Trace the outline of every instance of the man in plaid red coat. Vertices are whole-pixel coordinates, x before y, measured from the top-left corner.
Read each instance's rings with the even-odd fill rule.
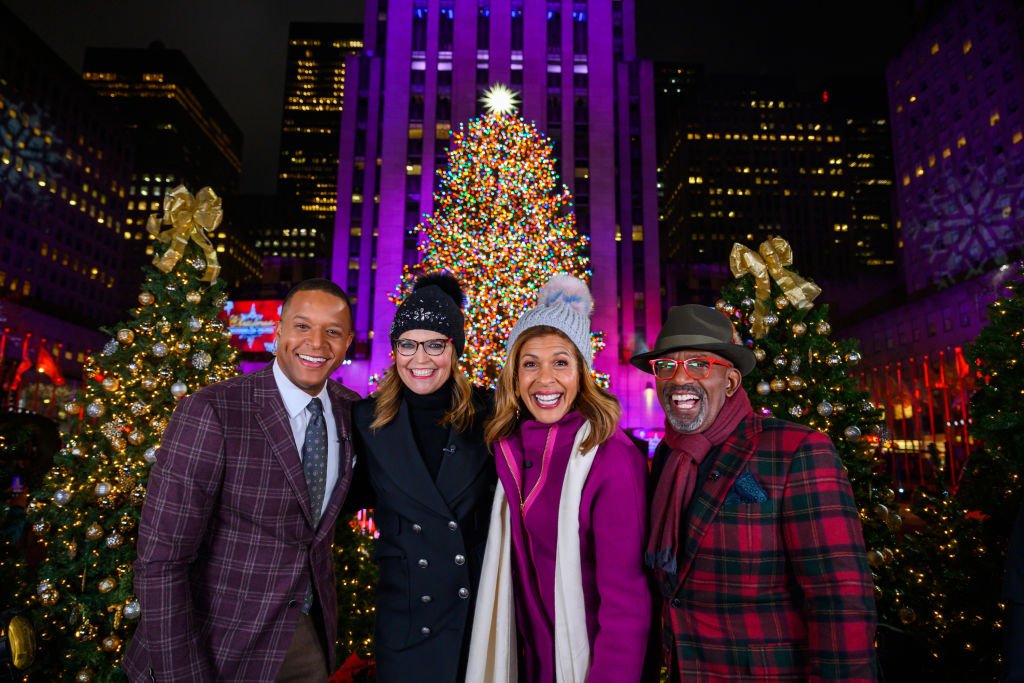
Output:
[[[330,281],[317,279],[301,282],[286,296],[278,329],[275,361],[261,370],[206,387],[181,402],[172,418],[150,477],[141,517],[134,585],[142,610],[141,622],[121,662],[130,681],[326,681],[333,664],[337,613],[331,545],[337,516],[347,493],[352,471],[350,409],[357,394],[328,378],[340,365],[352,338],[352,318],[346,294]]]
[[[652,474],[655,486],[646,561],[653,569],[663,600],[663,636],[672,681],[876,681],[874,638],[876,615],[861,526],[850,485],[828,436],[794,423],[755,414],[742,386],[742,377],[756,365],[751,350],[734,342],[734,329],[726,316],[705,306],[673,306],[652,351],[632,357],[633,365],[656,376],[659,399],[666,414],[666,435],[656,454]]]

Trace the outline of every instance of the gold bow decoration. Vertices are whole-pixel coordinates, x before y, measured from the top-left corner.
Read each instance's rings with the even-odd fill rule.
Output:
[[[163,254],[155,254],[153,261],[154,266],[166,273],[171,271],[182,257],[189,241],[194,241],[202,249],[206,262],[206,269],[201,279],[212,283],[219,276],[220,268],[215,249],[208,237],[220,224],[223,218],[222,200],[210,187],[203,187],[194,197],[184,185],[179,185],[165,195],[163,205],[164,212],[162,217],[152,213],[147,222],[147,231],[158,240],[169,245]],[[169,229],[161,231],[161,225],[170,225]]]
[[[771,279],[775,280],[794,307],[801,310],[807,310],[813,307],[813,300],[822,292],[819,287],[785,268],[793,263],[792,248],[786,240],[780,237],[769,237],[756,252],[741,244],[735,242],[730,255],[730,270],[736,278],[750,273],[755,278],[755,305],[751,329],[753,337],[759,339],[766,335],[767,329],[764,319],[770,309],[771,299]]]

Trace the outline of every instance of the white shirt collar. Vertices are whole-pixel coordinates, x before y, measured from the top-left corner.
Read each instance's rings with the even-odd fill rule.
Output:
[[[305,410],[313,397],[293,383],[285,374],[275,358],[273,365],[273,373],[275,381],[289,417],[294,419]],[[329,410],[331,405],[326,383],[316,397],[320,398],[325,410]]]

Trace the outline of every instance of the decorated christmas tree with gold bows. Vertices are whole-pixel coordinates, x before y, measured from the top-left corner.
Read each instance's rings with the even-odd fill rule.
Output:
[[[207,385],[236,375],[236,355],[217,316],[225,301],[216,252],[208,237],[222,219],[221,200],[207,187],[194,197],[181,185],[164,197],[164,215],[151,217],[147,228],[156,240],[155,268],[149,268],[130,320],[114,327],[102,351],[86,361],[82,394],[65,409],[79,417],[40,490],[34,492],[29,512],[33,530],[45,542],[47,557],[26,600],[35,617],[41,652],[31,680],[77,682],[124,680],[118,662],[142,610],[133,592],[132,565],[136,555],[136,533],[150,466],[160,458],[160,440],[178,400]]]
[[[925,588],[926,549],[914,534],[903,534],[904,519],[890,480],[881,474],[882,413],[859,388],[852,373],[862,358],[855,340],[832,341],[827,305],[814,305],[821,288],[801,277],[792,267],[794,258],[790,245],[781,237],[769,237],[756,251],[736,243],[730,255],[730,268],[736,279],[725,286],[716,307],[731,317],[742,341],[752,348],[758,364],[743,382],[754,406],[779,418],[801,423],[829,435],[848,473],[862,521],[868,561],[873,575],[882,639],[896,630],[919,638],[923,649],[931,638],[921,623],[930,621],[935,604]]]

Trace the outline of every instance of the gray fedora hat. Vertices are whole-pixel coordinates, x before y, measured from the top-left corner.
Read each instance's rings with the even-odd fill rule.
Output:
[[[735,332],[731,322],[722,312],[695,303],[672,307],[669,311],[667,319],[659,333],[654,348],[650,351],[632,356],[630,362],[643,372],[652,373],[649,361],[674,351],[689,349],[710,351],[729,360],[746,376],[755,366],[756,361],[751,350],[733,341]]]

